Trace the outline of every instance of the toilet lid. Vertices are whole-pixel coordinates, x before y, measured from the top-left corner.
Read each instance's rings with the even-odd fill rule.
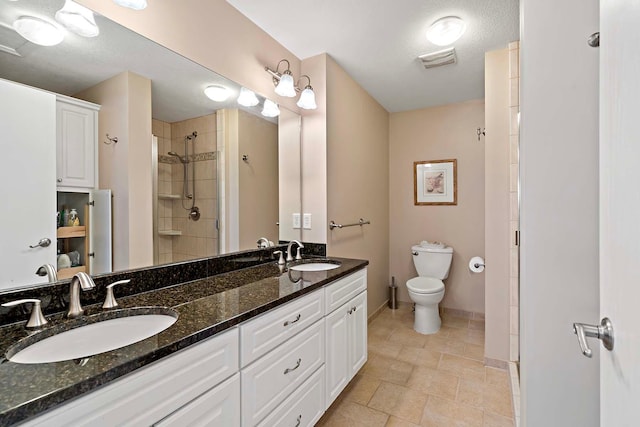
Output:
[[[444,290],[444,284],[442,280],[430,277],[416,277],[407,281],[407,288],[411,291],[416,293],[427,294],[436,293]]]

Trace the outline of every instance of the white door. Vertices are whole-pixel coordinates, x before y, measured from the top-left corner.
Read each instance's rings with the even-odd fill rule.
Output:
[[[600,30],[602,37],[600,52],[600,234],[600,314],[612,321],[615,341],[613,351],[600,350],[600,380],[601,426],[636,426],[640,425],[640,311],[640,184],[640,3],[636,0],[600,0]],[[600,345],[597,341],[591,340],[591,346]]]
[[[45,277],[39,277],[35,273],[38,267],[47,263],[56,264],[56,156],[56,100],[55,95],[0,79],[0,128],[2,132],[2,166],[0,170],[0,198],[3,202],[4,211],[0,218],[5,225],[0,247],[0,287],[5,289],[47,281]],[[49,239],[51,243],[45,247],[29,248],[37,244],[41,239]]]
[[[90,274],[94,275],[112,272],[112,195],[111,190],[95,190],[89,193],[90,203],[89,210],[90,214],[89,229],[90,234],[89,239],[89,253],[94,255],[89,257]]]

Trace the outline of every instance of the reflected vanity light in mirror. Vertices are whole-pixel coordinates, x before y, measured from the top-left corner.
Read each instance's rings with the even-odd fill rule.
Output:
[[[280,112],[278,105],[274,102],[268,99],[265,99],[264,105],[261,114],[266,117],[275,117],[279,116]]]
[[[252,107],[258,105],[259,100],[254,92],[242,86],[239,96],[237,100],[238,104],[247,107]]]
[[[13,26],[18,33],[27,40],[35,44],[43,46],[54,46],[62,42],[64,38],[62,31],[53,24],[42,19],[30,16],[23,16],[14,21]]]
[[[218,85],[212,85],[205,88],[204,92],[207,97],[212,100],[218,102],[223,102],[227,100],[230,96],[230,92],[228,88]]]
[[[95,37],[99,35],[99,29],[95,22],[93,12],[71,0],[66,0],[63,8],[56,12],[55,17],[56,21],[61,24],[70,31],[83,37]]]
[[[145,0],[114,0],[114,4],[115,3],[121,6],[129,8],[135,10],[141,10],[146,8],[147,6],[147,1]]]
[[[446,46],[451,44],[458,40],[464,33],[466,29],[466,24],[462,19],[456,16],[448,16],[436,20],[429,28],[426,35],[427,39],[434,44],[440,46]]]

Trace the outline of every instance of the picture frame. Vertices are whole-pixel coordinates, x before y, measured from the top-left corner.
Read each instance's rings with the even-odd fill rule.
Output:
[[[414,205],[457,205],[457,159],[447,159],[445,160],[436,160],[418,161],[414,162],[413,170],[414,174]]]

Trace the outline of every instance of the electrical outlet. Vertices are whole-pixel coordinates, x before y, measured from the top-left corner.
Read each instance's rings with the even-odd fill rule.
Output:
[[[303,228],[306,229],[311,229],[312,227],[312,214],[308,213],[304,213],[303,216]]]
[[[293,213],[292,216],[292,221],[293,223],[292,228],[295,229],[300,229],[301,227],[301,214],[299,213]]]

